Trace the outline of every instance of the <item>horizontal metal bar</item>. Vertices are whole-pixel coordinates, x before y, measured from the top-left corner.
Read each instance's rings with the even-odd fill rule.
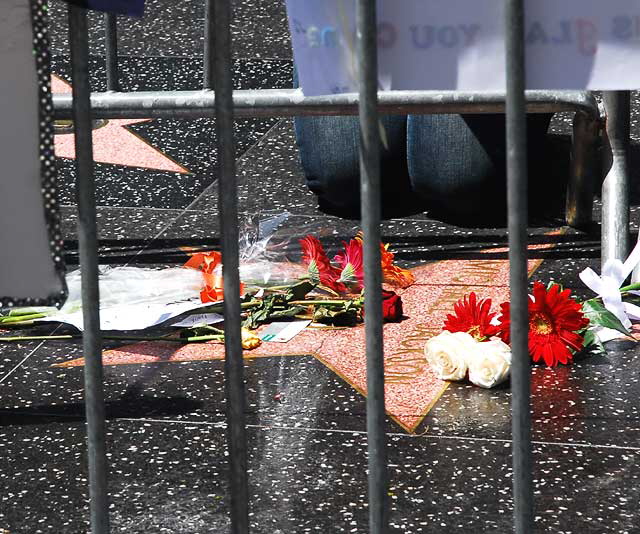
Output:
[[[93,93],[91,99],[93,118],[159,118],[163,117],[182,118],[214,117],[215,92],[210,90],[194,91],[170,91],[115,93]],[[263,89],[259,90],[236,90],[233,94],[235,117],[274,117],[313,115],[358,115],[358,93],[305,97],[300,89]],[[505,111],[505,93],[479,93],[423,91],[385,91],[378,94],[379,112],[385,114],[497,113]],[[598,104],[591,93],[576,91],[527,91],[527,111],[531,113],[547,113],[565,111],[578,111],[598,119]],[[71,119],[71,95],[58,94],[53,96],[55,119]]]

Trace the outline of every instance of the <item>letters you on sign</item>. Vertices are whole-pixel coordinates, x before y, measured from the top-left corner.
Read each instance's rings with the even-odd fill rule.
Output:
[[[379,53],[380,86],[384,89],[427,89],[504,90],[504,6],[501,0],[404,0],[401,4],[387,0],[378,0],[377,38]],[[594,0],[528,0],[525,38],[529,87],[553,89],[628,89],[640,87],[640,3],[635,0],[611,0],[606,3]],[[287,0],[296,63],[304,91],[309,94],[356,91],[357,63],[354,59],[356,38],[353,2],[345,0],[326,0],[322,2],[307,2],[303,0]]]

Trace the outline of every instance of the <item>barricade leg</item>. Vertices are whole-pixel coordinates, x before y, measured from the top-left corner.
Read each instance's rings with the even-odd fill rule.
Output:
[[[601,259],[603,264],[609,259],[625,259],[629,249],[629,181],[628,154],[630,139],[630,93],[626,91],[604,92],[604,102],[607,114],[605,147],[611,149],[604,155],[610,159],[607,165],[608,171],[602,186],[602,246]]]
[[[112,13],[107,13],[104,15],[105,25],[105,55],[106,65],[107,91],[120,91],[119,78],[118,57],[117,34],[117,15]]]
[[[215,107],[218,163],[219,207],[223,261],[225,333],[225,382],[229,454],[231,534],[245,534],[249,533],[248,518],[248,490],[243,353],[241,343],[239,257],[238,204],[233,124],[234,125],[230,22],[231,18],[231,7],[228,0],[215,0],[213,13],[215,30],[214,73],[216,92]]]

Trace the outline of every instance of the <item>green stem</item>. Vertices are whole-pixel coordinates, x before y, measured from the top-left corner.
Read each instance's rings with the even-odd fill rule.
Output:
[[[78,339],[82,337],[81,335],[56,335],[54,336],[20,336],[4,337],[0,337],[0,342],[14,342],[31,341],[35,341],[60,340],[65,340]]]
[[[31,315],[37,313],[43,313],[41,312],[37,312],[30,308],[23,309],[17,308],[15,309],[10,310],[8,316],[13,317]]]
[[[352,300],[346,299],[340,300],[308,300],[290,301],[289,304],[292,305],[306,306],[311,305],[342,305],[349,302],[353,302]]]
[[[19,323],[25,321],[30,321],[36,319],[43,318],[47,316],[46,314],[38,313],[34,313],[26,315],[19,315],[0,317],[0,324],[6,324]]]
[[[626,292],[634,290],[640,290],[640,283],[636,283],[620,288],[620,292]]]
[[[282,286],[276,286],[266,287],[265,286],[264,291],[281,291],[290,289],[293,286],[291,285],[284,285]]]
[[[193,342],[202,342],[214,340],[220,340],[220,341],[224,339],[224,335],[214,334],[216,335],[195,336],[184,339],[183,341],[188,343]]]

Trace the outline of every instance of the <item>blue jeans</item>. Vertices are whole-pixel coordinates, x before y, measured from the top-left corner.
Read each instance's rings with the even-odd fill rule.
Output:
[[[388,142],[381,152],[382,208],[384,218],[404,216],[428,210],[431,215],[444,220],[464,221],[487,220],[503,216],[506,203],[505,159],[506,155],[505,118],[503,114],[386,116],[381,118]],[[358,137],[359,129],[357,117],[296,117],[295,132],[308,187],[317,195],[320,209],[327,213],[349,218],[358,218],[360,210]],[[551,118],[550,114],[532,114],[527,117],[530,173],[536,173],[544,159],[547,129]]]

